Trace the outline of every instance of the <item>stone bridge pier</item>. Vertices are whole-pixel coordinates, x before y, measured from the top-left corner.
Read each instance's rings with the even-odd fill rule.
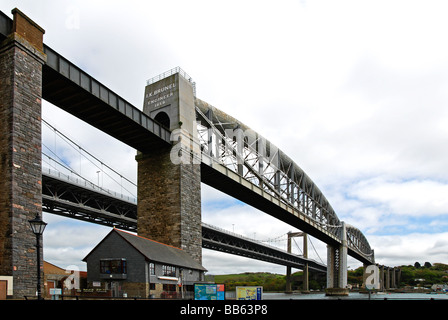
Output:
[[[347,246],[346,229],[345,224],[343,221],[340,229],[342,242],[338,247],[327,245],[327,282],[326,295],[331,296],[343,296],[348,295],[349,291],[347,287],[347,256],[348,258],[347,250]]]
[[[0,276],[4,276],[8,282],[8,287],[12,282],[13,298],[22,298],[26,295],[35,295],[37,284],[37,266],[36,239],[29,225],[29,220],[42,213],[41,124],[42,69],[47,57],[43,51],[43,38],[44,30],[19,10],[12,9],[13,18],[12,31],[9,35],[0,45]]]
[[[202,262],[201,192],[200,150],[197,137],[195,105],[194,98],[194,84],[188,76],[180,70],[148,84],[145,89],[143,112],[159,122],[171,130],[173,145],[165,148],[157,148],[145,154],[139,153],[136,157],[138,164],[138,200],[137,210],[138,214],[137,227],[138,234],[160,242],[180,248],[184,250],[200,263]]]
[[[397,289],[401,280],[401,269],[399,268],[388,267],[384,266],[379,266],[380,272],[380,290],[384,291],[386,290]]]

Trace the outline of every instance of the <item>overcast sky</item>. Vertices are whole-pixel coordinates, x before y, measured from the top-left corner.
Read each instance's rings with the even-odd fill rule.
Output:
[[[448,47],[446,40],[448,5],[447,1],[321,1],[317,0],[245,1],[15,1],[3,0],[0,9],[10,16],[11,9],[18,7],[46,30],[44,42],[136,106],[142,109],[145,81],[178,65],[196,81],[197,96],[238,119],[263,135],[281,149],[301,167],[320,188],[332,205],[340,219],[361,229],[374,249],[377,263],[391,266],[430,262],[448,263]],[[275,238],[295,229],[211,189],[203,187],[203,221],[257,239]],[[83,123],[44,101],[42,117],[131,180],[136,180],[135,151]],[[62,267],[73,264],[86,268],[81,260],[111,229],[46,214],[44,218],[49,224],[44,235],[45,259]],[[222,273],[267,271],[285,273],[284,267],[204,250],[203,265],[212,273]],[[82,164],[79,156],[66,153],[65,158],[93,179],[97,179],[96,171]],[[310,248],[309,257],[326,262],[326,245],[312,238],[317,254]],[[64,152],[64,148],[50,132],[44,131],[44,142]],[[361,264],[350,258],[349,267],[356,268]],[[276,242],[285,248],[286,243]]]

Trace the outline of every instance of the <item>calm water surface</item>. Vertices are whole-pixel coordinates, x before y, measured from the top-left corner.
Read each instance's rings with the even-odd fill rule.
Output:
[[[331,297],[327,296],[323,293],[302,294],[268,293],[263,293],[263,300],[294,300],[298,299],[302,300],[309,299],[342,299],[365,300],[369,300],[369,294],[362,294],[355,292],[348,295],[350,296],[340,297]],[[389,300],[428,300],[432,299],[439,300],[448,300],[448,294],[437,294],[415,293],[387,293],[383,294],[371,294],[370,299]]]

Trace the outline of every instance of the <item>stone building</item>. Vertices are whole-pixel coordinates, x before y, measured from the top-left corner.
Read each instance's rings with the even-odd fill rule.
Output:
[[[190,256],[184,250],[117,229],[113,229],[83,260],[87,263],[87,278],[88,286],[92,288],[100,287],[112,291],[113,296],[169,298],[178,298],[189,296],[194,288],[194,283],[203,282],[206,269]]]

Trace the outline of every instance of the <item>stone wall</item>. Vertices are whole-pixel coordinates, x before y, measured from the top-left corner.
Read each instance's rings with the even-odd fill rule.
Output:
[[[162,113],[169,117],[170,129],[172,133],[171,138],[173,145],[164,149],[158,149],[146,154],[138,154],[136,158],[138,162],[138,219],[137,226],[139,235],[183,249],[191,255],[197,262],[202,263],[201,193],[200,153],[199,144],[195,138],[197,134],[193,84],[190,79],[186,79],[180,73],[176,73],[149,85],[145,89],[144,112],[153,118]],[[194,162],[190,154],[196,154]]]
[[[201,217],[200,165],[192,164],[173,164],[170,158],[170,149],[159,149],[150,154],[136,156],[138,167],[138,234],[144,237],[183,249],[191,255],[197,262],[202,263],[202,240]]]
[[[42,66],[45,61],[42,45],[43,30],[18,10],[13,10],[14,18],[13,32],[0,46],[0,201],[0,275],[14,276],[13,288],[15,297],[34,294],[36,290],[36,240],[27,221],[42,213],[41,156],[41,102],[42,80]]]

